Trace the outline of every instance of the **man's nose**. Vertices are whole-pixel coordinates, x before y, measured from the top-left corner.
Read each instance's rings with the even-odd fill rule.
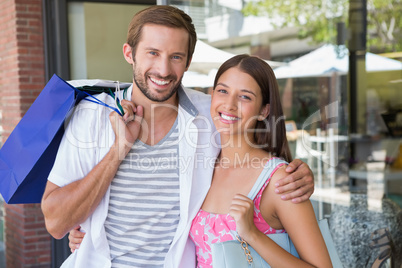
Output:
[[[159,61],[158,62],[158,70],[160,76],[165,77],[171,74],[171,64],[170,59],[161,57]]]

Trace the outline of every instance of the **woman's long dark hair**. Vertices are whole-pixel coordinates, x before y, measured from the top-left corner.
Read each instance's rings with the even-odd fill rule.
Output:
[[[257,57],[243,54],[233,57],[222,64],[217,73],[214,82],[214,90],[221,75],[229,69],[234,67],[238,68],[243,72],[249,74],[259,85],[263,98],[261,107],[264,107],[266,104],[270,104],[269,115],[262,121],[257,121],[254,134],[256,145],[260,146],[266,151],[275,156],[281,157],[289,162],[292,160],[286,135],[285,121],[279,95],[278,84],[274,72],[267,62]]]

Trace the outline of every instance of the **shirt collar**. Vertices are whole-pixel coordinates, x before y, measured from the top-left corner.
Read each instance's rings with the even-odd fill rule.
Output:
[[[194,105],[186,93],[182,85],[179,86],[178,91],[179,104],[185,111],[194,117],[198,115],[199,111],[198,110]]]

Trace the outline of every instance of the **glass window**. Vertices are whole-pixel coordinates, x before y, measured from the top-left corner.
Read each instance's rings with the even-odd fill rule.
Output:
[[[68,18],[70,57],[70,66],[71,79],[101,79],[128,82],[132,82],[132,72],[124,58],[122,52],[122,46],[126,41],[127,29],[130,21],[134,14],[149,6],[145,5],[125,4],[99,3],[78,2],[68,2]]]

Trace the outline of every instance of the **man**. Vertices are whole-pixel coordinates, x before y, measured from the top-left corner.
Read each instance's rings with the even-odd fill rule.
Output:
[[[169,6],[153,6],[136,14],[129,26],[127,42],[123,47],[123,53],[126,60],[133,67],[133,84],[128,91],[128,100],[121,101],[125,112],[123,117],[102,107],[84,101],[79,104],[68,125],[46,187],[42,202],[42,207],[48,232],[58,240],[79,224],[86,233],[78,251],[71,255],[65,263],[65,267],[195,267],[194,245],[188,238],[189,228],[209,189],[214,166],[213,161],[219,153],[219,146],[214,146],[211,137],[213,133],[212,123],[209,112],[210,96],[194,91],[184,90],[181,86],[182,76],[189,66],[197,38],[191,18],[179,9]],[[297,191],[287,194],[286,198],[295,198],[295,202],[309,198],[313,190],[312,175],[308,167],[299,160],[291,168],[299,171],[284,179],[282,188],[278,188],[279,192]],[[113,100],[104,93],[98,97],[111,104]]]

